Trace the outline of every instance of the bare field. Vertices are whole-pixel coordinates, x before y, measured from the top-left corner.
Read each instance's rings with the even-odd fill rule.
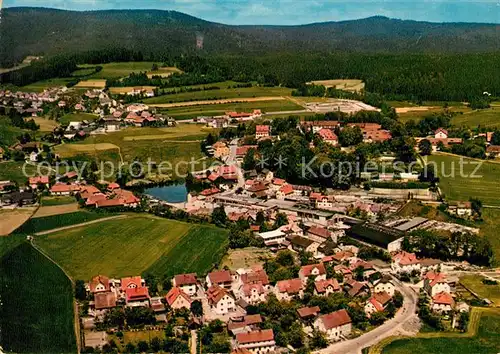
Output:
[[[37,218],[49,216],[58,215],[77,212],[78,210],[78,203],[73,203],[71,204],[62,205],[48,206],[43,206],[39,208],[33,217],[33,218]]]
[[[163,135],[146,135],[132,136],[124,137],[123,141],[132,141],[153,140],[167,140],[171,142],[182,142],[186,143],[197,142],[203,141],[201,139],[199,140],[194,139],[192,140],[172,140],[173,137],[176,137],[171,134],[165,134]]]
[[[156,86],[136,86],[138,87],[133,86],[135,87],[110,87],[109,89],[111,94],[126,94],[132,91],[133,89],[138,88],[149,91],[149,90],[153,90],[156,89]]]
[[[232,270],[236,270],[240,268],[249,268],[256,265],[263,265],[265,259],[272,257],[272,253],[266,249],[262,249],[253,247],[250,247],[242,249],[229,250],[227,255],[223,259],[220,267],[221,269],[225,266],[229,267]]]
[[[15,230],[23,224],[32,216],[36,209],[35,207],[27,207],[29,208],[14,209],[8,210],[6,209],[0,210],[0,219],[2,220],[0,223],[0,236],[6,236]]]
[[[59,126],[59,124],[55,121],[40,117],[35,117],[33,118],[36,124],[40,126],[40,131],[45,132],[50,132],[54,130],[55,128]]]
[[[101,143],[91,144],[85,143],[87,144],[67,144],[56,146],[55,151],[63,157],[68,156],[72,156],[79,153],[91,153],[95,151],[118,150],[119,148],[118,146],[110,143]]]
[[[171,76],[174,73],[179,73],[183,72],[179,69],[174,67],[161,67],[156,71],[151,71],[147,72],[147,74],[148,78],[152,78],[155,76],[159,76],[164,78],[167,77]]]
[[[356,79],[334,79],[332,80],[318,80],[309,82],[308,84],[319,85],[324,86],[328,88],[332,87],[338,90],[355,91],[359,91],[364,90],[365,84],[362,80]]]
[[[427,111],[433,109],[438,108],[440,107],[426,106],[416,106],[414,107],[399,107],[395,108],[397,114],[401,113],[416,112],[418,112]]]
[[[246,102],[272,101],[281,100],[286,100],[286,97],[274,96],[270,96],[266,97],[244,98],[230,99],[214,100],[198,101],[180,102],[176,103],[162,104],[149,104],[149,106],[154,107],[165,108],[182,107],[202,105],[210,105],[231,103]]]
[[[98,88],[102,89],[106,87],[106,80],[96,79],[90,79],[92,80],[87,80],[81,81],[74,87],[89,88]]]

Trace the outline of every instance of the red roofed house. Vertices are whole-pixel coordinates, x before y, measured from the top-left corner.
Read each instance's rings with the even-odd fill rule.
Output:
[[[392,295],[393,297],[396,290],[396,288],[391,278],[385,276],[380,279],[376,280],[374,283],[373,291],[376,293],[386,292],[387,293],[392,297]]]
[[[197,277],[195,273],[192,273],[188,274],[183,274],[177,275],[172,279],[172,283],[174,287],[178,287],[184,292],[190,296],[192,296],[196,294],[197,290],[197,283],[198,285]]]
[[[217,285],[223,288],[227,289],[231,289],[233,279],[231,275],[230,271],[224,270],[222,271],[217,271],[209,273],[208,274],[206,278],[207,286],[210,287]]]
[[[383,142],[391,139],[392,137],[391,133],[389,131],[385,130],[363,130],[363,142],[369,143],[376,142]]]
[[[251,149],[257,150],[257,146],[255,145],[245,145],[236,148],[236,157],[242,160],[244,157],[248,152]]]
[[[278,300],[283,301],[289,301],[295,296],[302,298],[304,294],[303,289],[304,291],[304,285],[301,279],[290,279],[286,280],[278,281],[275,288],[275,293]]]
[[[125,292],[126,298],[126,302],[127,306],[132,307],[139,307],[137,306],[149,307],[149,292],[147,287],[140,287],[136,288],[127,288]]]
[[[103,292],[110,291],[111,289],[111,285],[112,285],[109,278],[105,276],[101,275],[96,275],[98,276],[93,277],[91,281],[89,283],[89,288],[90,292],[94,294],[99,292]]]
[[[29,180],[29,184],[32,189],[36,189],[37,188],[39,184],[45,185],[45,187],[49,187],[49,176],[39,176],[35,177],[30,177]]]
[[[234,334],[241,333],[246,333],[258,329],[258,325],[264,321],[259,313],[254,315],[249,315],[237,317],[231,317],[227,325],[228,330]]]
[[[274,334],[272,329],[266,329],[264,330],[254,331],[246,333],[240,333],[236,335],[236,347],[246,349],[250,351],[251,353],[256,354],[273,353],[275,350],[275,345]]]
[[[119,189],[120,189],[120,185],[116,183],[110,183],[109,185],[108,183],[107,189],[111,191],[113,191]]]
[[[326,280],[326,270],[323,263],[318,263],[320,264],[314,264],[310,265],[302,266],[299,272],[299,277],[303,282],[303,284],[306,284],[309,277],[313,277],[314,281]]]
[[[306,232],[306,236],[310,239],[321,244],[322,243],[329,239],[332,239],[332,233],[328,230],[325,228],[317,226],[311,226]],[[336,242],[336,236],[334,240],[335,244]]]
[[[257,125],[256,128],[256,136],[255,134],[256,139],[265,138],[270,136],[270,126],[268,125]]]
[[[117,297],[116,299],[116,294],[113,292],[99,292],[94,295],[93,309],[98,310],[103,310],[116,307]]]
[[[219,315],[225,315],[236,310],[235,299],[231,296],[227,290],[217,285],[215,285],[208,288],[207,293],[208,302],[212,311]]]
[[[318,135],[320,136],[321,140],[328,144],[335,146],[338,144],[338,138],[337,136],[332,130],[328,129],[321,129],[320,131],[319,129]]]
[[[379,312],[384,311],[384,310],[391,299],[391,297],[388,293],[384,292],[380,292],[382,293],[376,293],[368,299],[366,304],[365,305],[364,310],[367,316],[370,317],[372,313]]]
[[[282,200],[286,198],[287,196],[295,194],[294,193],[293,186],[289,184],[287,184],[283,186],[276,192],[276,197],[277,199]]]
[[[455,303],[453,298],[450,293],[445,292],[442,292],[438,293],[432,297],[432,304],[431,308],[433,311],[441,313],[446,312],[450,312],[453,308]]]
[[[420,271],[420,263],[417,259],[416,255],[413,253],[409,253],[405,251],[402,251],[397,253],[392,256],[391,269],[397,273],[406,272],[411,273],[414,269]]]
[[[329,314],[323,315],[317,318],[314,323],[314,328],[322,332],[324,332],[329,340],[335,341],[339,340],[343,337],[350,335],[352,328],[352,322],[350,317],[346,310],[344,309]]]
[[[306,320],[314,318],[320,313],[320,309],[319,306],[315,306],[313,307],[304,307],[297,309],[297,312],[299,316],[302,320]]]
[[[436,140],[437,139],[447,139],[448,137],[448,132],[447,130],[442,128],[438,128],[435,132],[434,136]]]
[[[259,283],[244,284],[241,289],[241,296],[245,301],[247,303],[253,305],[257,304],[261,302],[265,302],[267,298],[267,294],[266,290],[261,282],[257,282]]]
[[[80,191],[81,187],[78,185],[61,183],[57,183],[50,188],[50,193],[53,195],[71,195],[79,191]]]
[[[339,292],[341,289],[337,279],[328,279],[326,280],[320,280],[315,282],[314,284],[315,288],[314,290],[314,294],[320,296],[327,296],[335,292]]]
[[[121,286],[120,287],[121,291],[124,292],[128,289],[144,287],[145,285],[145,281],[139,276],[133,276],[135,277],[130,277],[122,278],[120,282]]]
[[[429,271],[424,277],[424,288],[428,293],[432,297],[437,294],[443,292],[450,293],[451,291],[450,285],[448,283],[444,274],[439,272]]]
[[[179,309],[183,308],[190,309],[192,301],[192,300],[183,290],[178,287],[173,287],[167,294],[165,298],[170,307],[174,309]]]

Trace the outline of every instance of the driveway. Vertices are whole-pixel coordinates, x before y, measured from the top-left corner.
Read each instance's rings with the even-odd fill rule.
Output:
[[[329,354],[337,353],[342,354],[356,354],[361,353],[362,348],[371,346],[381,341],[383,339],[395,335],[403,330],[403,325],[411,320],[415,320],[417,316],[415,313],[418,299],[418,295],[412,290],[404,285],[396,279],[393,278],[398,290],[401,292],[404,298],[404,302],[402,307],[397,313],[394,318],[387,321],[382,325],[371,331],[361,336],[354,339],[339,342],[335,343],[324,349],[323,349],[314,353]]]

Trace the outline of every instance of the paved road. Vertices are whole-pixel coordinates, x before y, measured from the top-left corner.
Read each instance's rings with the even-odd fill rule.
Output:
[[[373,345],[385,338],[394,335],[401,329],[402,325],[417,316],[415,313],[418,297],[415,292],[398,281],[394,280],[398,289],[404,295],[404,303],[402,307],[395,316],[394,318],[387,321],[382,325],[371,331],[357,338],[351,340],[343,341],[333,344],[326,348],[315,352],[319,354],[331,354],[335,353],[342,354],[356,354],[361,353],[362,348],[368,347]]]
[[[196,354],[197,350],[197,334],[196,330],[191,330],[191,344],[190,353],[192,354]]]

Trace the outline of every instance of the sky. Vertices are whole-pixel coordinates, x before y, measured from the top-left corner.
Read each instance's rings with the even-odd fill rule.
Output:
[[[338,0],[183,0],[3,0],[3,7],[24,6],[34,6],[83,11],[88,10],[119,9],[152,9],[175,10],[210,21],[234,25],[249,24],[293,25],[329,21],[338,21],[356,19],[377,15],[393,18],[435,22],[469,22],[500,23],[500,0]]]

